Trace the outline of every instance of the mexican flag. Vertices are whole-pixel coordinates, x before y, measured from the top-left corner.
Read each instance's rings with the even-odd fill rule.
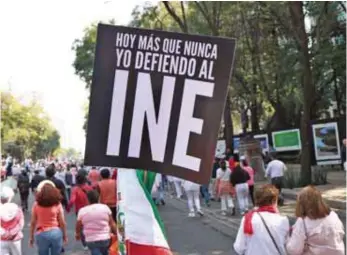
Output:
[[[154,255],[172,255],[167,240],[164,229],[164,226],[157,209],[151,197],[151,193],[155,180],[156,174],[151,172],[132,169],[119,169],[117,179],[118,205],[118,223],[120,231],[118,238],[120,246],[119,249],[119,254],[135,255],[139,254]]]

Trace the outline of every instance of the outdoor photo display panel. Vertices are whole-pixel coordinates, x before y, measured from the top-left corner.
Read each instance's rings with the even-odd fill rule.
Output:
[[[284,130],[280,131],[272,132],[272,136],[273,146],[275,150],[279,152],[284,151],[292,151],[301,150],[301,143],[300,130],[298,129],[292,129],[288,130]]]
[[[100,165],[116,167],[143,169],[168,174],[201,183],[207,183],[210,178],[215,147],[222,114],[224,107],[234,55],[235,40],[231,39],[174,33],[106,25],[98,25],[98,32],[89,110],[85,156],[85,165]]]
[[[327,161],[330,163],[336,162],[338,165],[340,162],[341,156],[339,136],[337,122],[329,122],[331,123],[316,124],[312,125],[315,155],[316,159],[319,165],[323,161]]]
[[[269,141],[268,134],[257,134],[259,135],[254,135],[254,138],[259,141],[263,152],[269,152]]]

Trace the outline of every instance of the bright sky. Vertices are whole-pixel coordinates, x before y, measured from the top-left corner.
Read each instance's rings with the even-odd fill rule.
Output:
[[[64,148],[72,147],[84,153],[85,135],[82,128],[84,119],[83,106],[86,102],[88,96],[83,83],[75,74],[72,65],[74,58],[74,53],[71,49],[74,39],[82,37],[84,28],[96,21],[107,21],[114,18],[118,24],[126,24],[130,21],[132,9],[137,5],[142,5],[145,1],[137,0],[128,0],[124,1],[114,0],[109,1],[99,0],[16,0],[0,0],[0,29],[1,33],[0,48],[0,88],[7,91],[10,86],[13,93],[18,96],[31,97],[35,91],[41,102],[61,136],[61,143]]]

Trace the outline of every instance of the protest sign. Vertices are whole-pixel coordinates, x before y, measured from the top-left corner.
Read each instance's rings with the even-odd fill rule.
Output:
[[[234,56],[235,40],[232,39],[175,33],[99,24],[98,31],[88,120],[85,159],[85,165],[98,165],[149,170],[179,177],[201,183],[205,183],[209,180],[214,156],[211,152],[215,149],[218,131],[227,93]]]

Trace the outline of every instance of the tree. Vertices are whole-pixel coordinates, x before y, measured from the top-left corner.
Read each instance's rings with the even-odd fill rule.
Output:
[[[92,80],[93,66],[95,51],[97,26],[93,23],[91,26],[85,29],[83,39],[76,39],[73,44],[72,49],[75,53],[75,59],[73,63],[73,66],[75,70],[75,74],[79,76],[85,83],[87,89],[89,89],[91,85]]]
[[[61,148],[55,152],[54,155],[54,156],[63,158],[72,159],[76,160],[81,158],[81,154],[76,150],[73,148]]]
[[[277,3],[277,5],[261,4],[273,15],[274,19],[278,22],[278,26],[283,32],[287,41],[292,41],[295,46],[294,53],[297,57],[299,66],[299,73],[301,77],[301,85],[300,92],[302,100],[302,110],[303,112],[301,122],[302,145],[301,162],[301,173],[303,184],[307,184],[311,183],[311,164],[312,131],[310,125],[312,120],[320,117],[321,109],[327,108],[330,103],[322,98],[331,98],[331,90],[332,80],[328,79],[331,69],[335,81],[335,90],[337,90],[336,77],[336,69],[332,71],[334,65],[329,61],[330,57],[328,51],[331,52],[332,45],[331,40],[331,34],[335,34],[341,24],[336,24],[336,9],[330,8],[331,2],[308,2],[296,1],[298,2]],[[308,28],[305,22],[305,18],[311,19],[311,28]],[[339,63],[346,68],[346,60],[339,59]],[[342,79],[345,80],[345,71],[344,74],[340,73]],[[345,46],[339,54],[343,52],[345,57]],[[287,8],[279,8],[279,4]],[[345,28],[345,24],[341,26]],[[339,101],[339,97],[335,98]]]
[[[52,127],[49,119],[41,106],[34,99],[29,105],[24,105],[16,98],[11,94],[4,91],[1,95],[1,113],[2,117],[1,128],[2,153],[7,153],[20,159],[25,157],[40,158],[46,157],[60,147],[60,134]]]
[[[177,2],[164,1],[154,5],[148,4],[134,8],[131,25],[138,27],[188,33],[232,37],[237,38],[233,75],[230,84],[228,98],[224,113],[224,133],[231,148],[233,131],[236,127],[236,123],[240,126],[241,115],[248,109],[251,113],[250,121],[251,131],[257,131],[262,129],[269,130],[280,128],[290,128],[301,126],[303,148],[301,157],[302,163],[302,178],[309,184],[311,158],[310,151],[312,137],[309,125],[311,120],[324,118],[328,108],[336,103],[337,109],[336,116],[345,115],[346,101],[346,58],[346,6],[344,2],[229,2],[210,1],[206,2],[185,1]],[[92,39],[88,39],[85,43],[87,47],[80,47],[84,53],[75,54],[80,59],[86,54],[93,58],[93,52],[87,49]],[[85,73],[89,74],[93,66],[89,65],[86,72],[78,72],[83,80]],[[88,38],[87,33],[84,38]]]

